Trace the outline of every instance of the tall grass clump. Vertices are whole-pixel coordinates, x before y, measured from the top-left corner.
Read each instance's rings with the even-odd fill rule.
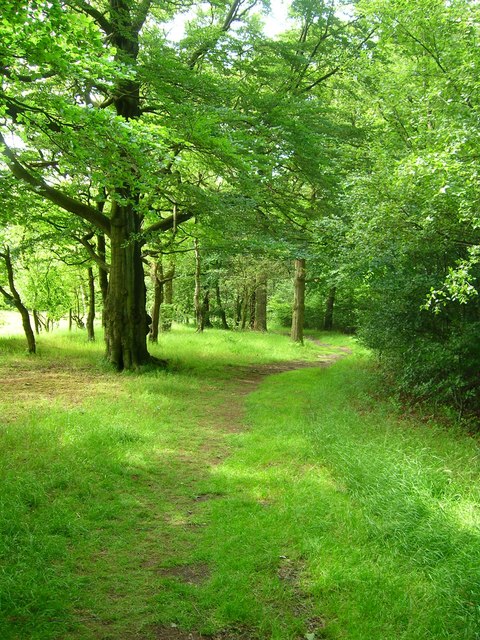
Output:
[[[216,481],[237,495],[237,507],[216,505],[218,521],[224,523],[221,533],[216,529],[215,558],[235,558],[235,548],[251,553],[250,581],[256,590],[257,609],[264,601],[273,601],[272,591],[291,592],[300,601],[294,610],[304,612],[307,623],[296,632],[306,633],[309,619],[317,621],[316,637],[368,640],[477,639],[480,626],[480,474],[478,442],[462,433],[400,417],[389,405],[371,401],[372,377],[363,355],[340,362],[327,370],[303,370],[269,378],[248,400],[251,431],[239,437],[239,451],[215,472]],[[278,627],[271,637],[292,637],[281,625],[287,614],[274,607]],[[242,512],[246,510],[251,515],[247,527]],[[231,593],[231,603],[242,597]],[[289,573],[291,580],[278,580]]]

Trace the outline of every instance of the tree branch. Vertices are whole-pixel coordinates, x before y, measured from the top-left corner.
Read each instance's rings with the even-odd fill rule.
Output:
[[[110,272],[110,265],[104,260],[100,256],[95,250],[93,246],[89,243],[89,239],[91,239],[94,235],[93,231],[82,237],[73,236],[86,250],[90,258],[99,266],[105,271]]]
[[[140,31],[147,17],[152,4],[152,0],[143,0],[138,9],[135,17],[133,21],[133,28],[137,34]]]
[[[67,3],[72,9],[83,13],[89,16],[94,19],[98,26],[104,31],[106,35],[111,35],[113,28],[110,22],[104,14],[83,0],[71,0]]]
[[[257,0],[255,0],[239,15],[239,10],[242,4],[243,0],[233,0],[229,10],[222,24],[218,26],[220,34],[209,42],[202,45],[193,53],[187,63],[190,69],[193,69],[198,60],[204,56],[217,42],[221,34],[227,32],[234,21],[245,14],[256,4]]]
[[[1,285],[0,288],[0,292],[4,297],[8,301],[13,303],[14,299],[12,295],[7,292]]]
[[[42,79],[45,79],[53,77],[58,73],[53,70],[43,73],[31,75],[19,74],[12,73],[7,67],[2,67],[4,68],[0,68],[0,75],[1,75],[10,79],[17,80],[27,83],[32,83]]]
[[[30,186],[34,193],[45,198],[54,204],[67,211],[83,219],[103,231],[108,235],[110,234],[110,219],[96,209],[85,204],[77,200],[57,189],[48,185],[42,178],[36,176],[28,171],[18,160],[15,155],[6,143],[2,134],[0,132],[0,144],[4,147],[1,153],[5,158],[8,166],[12,174],[18,179]]]
[[[11,294],[9,295],[7,291],[0,287],[2,294],[8,299],[16,304],[16,303],[20,301],[20,297],[18,292],[16,289],[14,281],[13,266],[11,261],[11,257],[10,248],[7,246],[5,249],[5,253],[0,253],[0,258],[2,258],[5,264],[7,271],[8,282]]]
[[[338,72],[339,72],[341,67],[336,67],[306,87],[302,89],[302,92],[307,92],[315,87],[322,82],[326,80]]]
[[[161,220],[151,225],[143,231],[144,234],[148,234],[157,231],[165,231],[171,229],[175,226],[192,218],[195,215],[192,213],[180,213]]]
[[[407,29],[407,27],[401,23],[397,18],[396,23],[402,28],[407,35],[423,48],[425,52],[429,54],[440,69],[444,74],[447,74],[447,70],[445,68],[441,63],[439,55],[434,52],[423,42]]]

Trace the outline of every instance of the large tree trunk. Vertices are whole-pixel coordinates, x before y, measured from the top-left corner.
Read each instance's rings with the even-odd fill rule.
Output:
[[[94,327],[95,313],[95,283],[93,271],[93,267],[88,267],[88,283],[89,287],[88,300],[88,307],[87,324],[86,322],[88,341],[94,341],[95,339]]]
[[[336,287],[334,286],[329,289],[326,305],[323,328],[326,330],[332,330],[333,326],[333,316],[335,300],[336,292]]]
[[[105,333],[107,358],[118,370],[134,369],[152,361],[147,349],[147,337],[150,319],[146,310],[146,293],[140,238],[142,219],[136,210],[139,198],[133,186],[134,181],[126,177],[124,184],[117,188],[112,195],[111,224],[111,261],[110,274],[105,312]],[[132,4],[129,0],[110,0],[110,20],[112,27],[111,42],[116,49],[116,60],[134,69],[138,55],[138,31],[141,25],[134,25],[134,20],[130,12]],[[137,79],[123,79],[118,82],[115,93],[114,103],[117,115],[128,120],[137,119],[140,115],[140,89]]]
[[[305,280],[306,276],[305,265],[305,259],[295,259],[295,265],[294,288],[294,297],[292,321],[291,334],[292,341],[303,343],[304,318],[305,312]]]
[[[267,332],[267,277],[265,273],[261,273],[257,275],[256,281],[255,304],[255,309],[254,330],[263,332]]]
[[[36,344],[34,332],[31,325],[29,313],[22,301],[20,295],[15,286],[13,267],[11,259],[10,249],[7,246],[5,253],[1,253],[0,256],[4,261],[7,271],[8,284],[10,291],[7,290],[0,286],[0,293],[3,294],[4,298],[15,306],[21,315],[23,329],[27,340],[27,344],[28,352],[32,354],[36,352]]]
[[[21,315],[23,329],[27,340],[27,344],[28,352],[33,354],[36,353],[36,345],[35,336],[31,325],[29,313],[26,307],[19,300],[14,303]]]
[[[105,336],[107,348],[107,358],[118,370],[133,369],[151,362],[146,343],[150,319],[146,311],[146,292],[140,242],[136,239],[140,231],[140,219],[133,209],[132,205],[121,205],[112,202],[111,265],[107,300],[105,312]]]

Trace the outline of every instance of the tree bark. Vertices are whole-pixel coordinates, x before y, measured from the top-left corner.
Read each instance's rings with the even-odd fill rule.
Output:
[[[262,272],[256,276],[255,306],[254,331],[267,332],[267,278],[266,274]]]
[[[235,327],[236,325],[237,329],[241,322],[242,316],[242,311],[243,301],[241,297],[237,294],[235,302]]]
[[[108,293],[105,311],[105,336],[107,348],[107,358],[118,370],[133,369],[151,362],[151,357],[147,351],[146,339],[149,329],[150,319],[146,311],[146,292],[140,242],[136,238],[140,235],[141,221],[131,204],[122,205],[112,202],[111,263]]]
[[[111,220],[111,262],[108,292],[105,308],[105,331],[107,359],[119,370],[126,369],[134,369],[148,363],[152,360],[147,348],[147,336],[151,319],[146,312],[146,291],[142,258],[140,234],[143,220],[137,211],[139,197],[127,176],[123,185],[116,188],[112,195]],[[136,25],[130,10],[132,3],[128,0],[110,0],[110,9],[111,41],[116,50],[116,61],[135,69],[139,49],[138,34],[142,24]],[[140,88],[137,79],[128,79],[119,80],[115,92],[114,105],[118,116],[128,121],[140,117]]]
[[[175,274],[175,264],[172,260],[167,271],[164,274],[164,287],[163,304],[173,305],[173,281]],[[162,314],[162,307],[160,307],[160,329],[163,333],[171,330],[172,320],[170,313],[168,315]]]
[[[93,271],[93,267],[88,267],[88,282],[89,288],[88,301],[87,330],[88,341],[94,341],[95,339],[94,325],[95,315],[95,283]]]
[[[158,343],[158,337],[161,305],[163,301],[163,277],[161,260],[153,264],[152,267],[151,276],[154,288],[154,299],[152,309],[152,320],[149,337],[150,342],[154,343]]]
[[[41,330],[41,324],[37,309],[33,309],[33,315],[35,331],[36,335],[39,335]],[[70,326],[69,329],[71,328]]]
[[[216,295],[216,299],[218,311],[219,316],[222,324],[222,329],[228,330],[229,328],[226,316],[225,310],[222,303],[220,289],[218,282],[215,289]]]
[[[213,327],[210,317],[210,291],[208,288],[204,288],[203,292],[202,311],[203,316],[204,320],[204,327],[209,328]]]
[[[33,354],[36,353],[36,344],[34,332],[31,325],[29,312],[22,301],[20,295],[15,286],[13,267],[11,259],[10,249],[7,246],[5,253],[1,253],[0,256],[4,261],[7,271],[8,284],[10,291],[7,290],[0,286],[0,291],[6,300],[13,304],[17,309],[21,315],[23,328],[27,341],[28,352]]]
[[[249,295],[248,301],[249,309],[249,328],[253,330],[255,324],[256,302],[256,296],[255,285]]]
[[[249,316],[251,297],[250,291],[245,287],[244,294],[242,301],[241,324],[241,330],[245,330],[247,325],[247,321]]]
[[[203,301],[201,295],[202,290],[201,283],[201,257],[200,255],[198,239],[196,237],[194,241],[195,265],[195,280],[194,303],[196,322],[196,332],[203,332],[205,324],[205,320],[203,310]]]
[[[333,326],[333,316],[334,308],[336,293],[336,287],[334,286],[329,289],[327,300],[326,303],[326,307],[323,326],[324,330],[332,330]]]
[[[305,312],[305,282],[306,276],[305,259],[295,259],[295,265],[294,288],[294,297],[291,332],[291,339],[296,342],[303,343],[304,318]]]
[[[103,305],[105,305],[108,293],[108,271],[99,265],[98,272],[99,270],[99,286],[101,293]],[[97,234],[97,248],[98,254],[101,260],[106,264],[106,242],[104,234]]]

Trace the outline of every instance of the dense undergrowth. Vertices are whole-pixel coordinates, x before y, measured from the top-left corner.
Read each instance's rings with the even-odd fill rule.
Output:
[[[175,638],[187,638],[189,631],[206,635],[223,632],[222,638],[387,640],[476,639],[480,625],[480,505],[478,441],[457,430],[400,416],[395,405],[379,400],[368,354],[342,336],[321,336],[321,342],[352,345],[355,353],[327,368],[304,369],[267,377],[258,388],[249,382],[248,364],[308,359],[338,351],[336,347],[296,346],[280,335],[210,331],[201,336],[184,329],[167,335],[154,353],[170,360],[167,370],[151,369],[138,374],[114,374],[101,363],[102,344],[88,345],[80,334],[41,338],[38,357],[25,357],[21,339],[0,339],[1,433],[0,638],[7,640],[112,640],[124,637],[153,640],[169,629]]]

